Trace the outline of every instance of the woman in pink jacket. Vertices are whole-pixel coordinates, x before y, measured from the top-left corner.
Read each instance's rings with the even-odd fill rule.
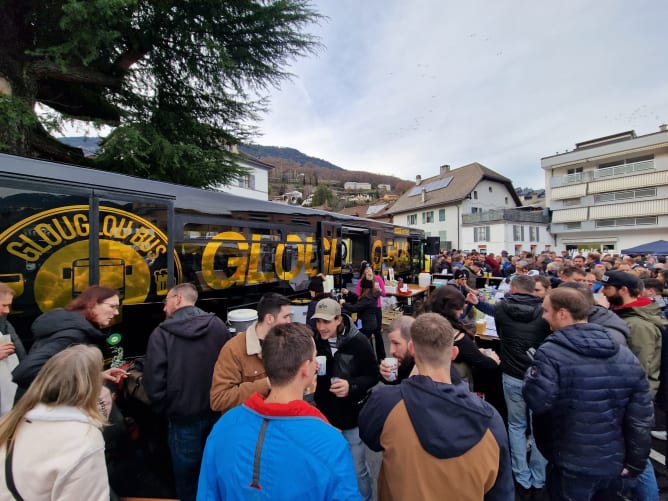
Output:
[[[361,271],[359,279],[357,282],[355,293],[359,296],[361,292],[361,281],[365,278],[374,282],[374,286],[380,293],[377,300],[377,308],[376,312],[377,320],[377,327],[373,334],[375,343],[375,351],[379,362],[383,360],[386,355],[382,333],[382,297],[386,295],[384,280],[379,274],[375,274],[369,262],[363,261],[360,267]]]

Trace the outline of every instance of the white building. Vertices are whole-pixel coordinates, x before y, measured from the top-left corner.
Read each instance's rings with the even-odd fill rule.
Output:
[[[668,217],[668,132],[663,124],[658,132],[637,137],[633,130],[579,143],[573,151],[546,157],[540,161],[546,178],[546,204],[552,211],[551,231],[559,248],[612,252],[667,237]]]
[[[344,190],[371,190],[371,185],[370,183],[362,182],[347,182],[345,183],[344,184]]]
[[[220,185],[215,189],[225,192],[244,197],[268,201],[269,182],[268,184],[269,171],[275,167],[234,149],[233,153],[238,155],[237,162],[250,172],[246,175],[238,178],[228,185]]]
[[[439,236],[441,249],[452,248],[468,250],[477,249],[484,253],[491,252],[529,250],[541,251],[552,246],[553,242],[547,230],[548,218],[542,210],[516,209],[522,205],[509,179],[478,163],[473,163],[453,170],[447,165],[441,166],[439,175],[423,180],[416,175],[416,184],[399,198],[387,212],[392,215],[394,224],[417,227],[425,230],[427,236]]]

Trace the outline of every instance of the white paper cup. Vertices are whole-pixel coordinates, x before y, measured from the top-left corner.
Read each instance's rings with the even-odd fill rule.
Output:
[[[326,356],[317,356],[316,359],[318,363],[318,370],[317,375],[320,376],[325,376],[326,374]]]
[[[383,364],[390,368],[390,376],[388,381],[395,381],[398,376],[398,362],[397,358],[393,357],[388,357],[383,360]]]

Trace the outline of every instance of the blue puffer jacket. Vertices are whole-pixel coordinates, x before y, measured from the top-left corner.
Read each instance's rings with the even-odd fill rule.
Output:
[[[644,469],[649,453],[651,440],[650,433],[653,422],[653,409],[647,379],[637,359],[629,349],[616,343],[606,328],[593,324],[574,324],[551,334],[537,351],[532,365],[527,372],[523,394],[528,405],[539,417],[547,417],[551,431],[536,431],[536,437],[547,436],[550,443],[537,443],[549,461],[562,469],[581,475],[610,478],[619,475],[624,467],[637,474]]]

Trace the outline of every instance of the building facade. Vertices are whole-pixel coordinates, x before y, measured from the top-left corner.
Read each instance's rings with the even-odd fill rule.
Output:
[[[417,175],[415,186],[406,191],[386,213],[391,215],[394,224],[417,227],[424,230],[428,236],[439,236],[441,249],[479,250],[484,253],[519,250],[543,250],[551,248],[553,241],[548,232],[548,216],[540,209],[519,209],[522,204],[509,179],[478,163],[473,163],[453,170],[447,165],[441,166],[439,175],[423,180]]]
[[[521,251],[528,251],[534,253],[553,250],[554,240],[548,230],[550,219],[549,214],[545,209],[530,207],[520,207],[507,209],[494,209],[486,211],[462,215],[462,236],[465,249],[475,249],[485,253],[493,252],[498,255],[503,249],[516,256]]]
[[[248,170],[248,174],[239,177],[227,185],[221,185],[216,188],[217,190],[248,198],[267,201],[269,198],[269,171],[274,168],[272,165],[265,163],[246,154],[239,152],[236,148],[231,152],[238,154],[237,163]]]
[[[573,151],[543,158],[540,163],[545,172],[546,204],[552,211],[551,232],[554,237],[557,248],[584,251],[592,250],[618,253],[623,249],[666,237],[668,224],[668,131],[663,124],[658,132],[640,136],[631,131],[578,143]]]

